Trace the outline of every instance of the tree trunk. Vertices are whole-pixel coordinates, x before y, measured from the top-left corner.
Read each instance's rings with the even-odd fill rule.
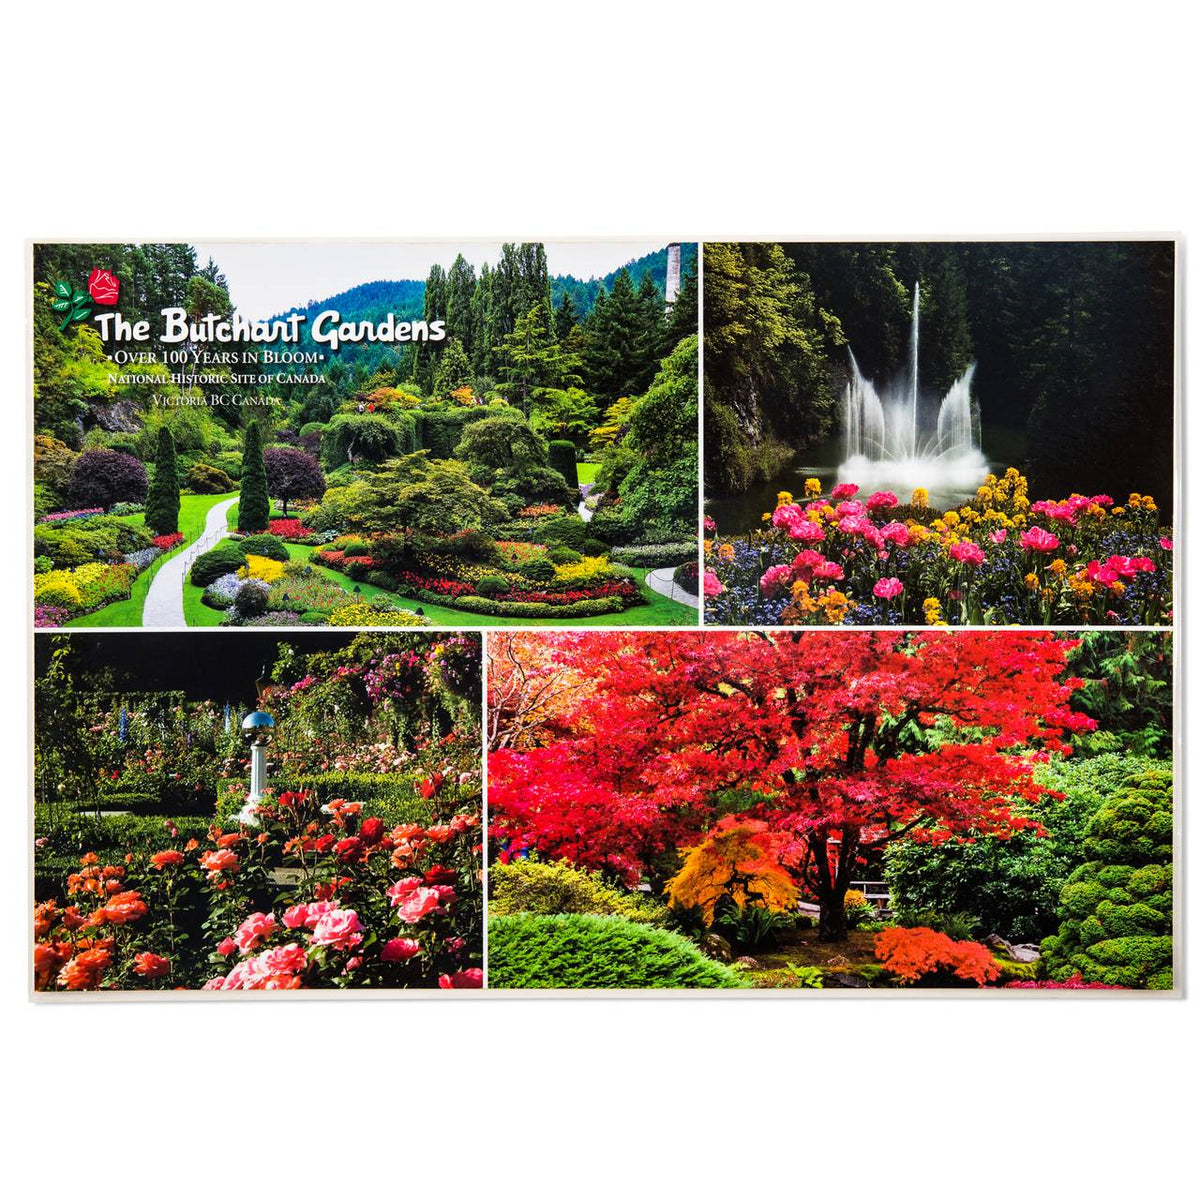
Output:
[[[848,938],[848,926],[844,906],[844,894],[838,894],[834,896],[820,898],[819,927],[819,940],[823,942],[845,942]]]

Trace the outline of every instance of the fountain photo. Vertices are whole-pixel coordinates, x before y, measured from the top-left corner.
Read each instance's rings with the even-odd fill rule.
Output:
[[[135,633],[41,634],[35,644],[34,863],[33,984],[39,995],[174,991],[235,992],[305,989],[469,989],[482,987],[481,646],[478,634],[256,631],[232,635]]]
[[[705,622],[727,625],[1164,625],[1172,619],[1175,366],[1175,242],[1083,240],[1046,242],[705,243],[703,250],[704,318]]]

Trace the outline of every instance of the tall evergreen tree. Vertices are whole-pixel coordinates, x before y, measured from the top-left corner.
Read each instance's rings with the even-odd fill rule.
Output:
[[[435,395],[445,398],[455,389],[472,384],[473,374],[470,362],[461,342],[456,338],[451,338],[446,344],[436,369],[433,390]]]
[[[247,428],[243,452],[238,528],[248,532],[258,532],[268,528],[270,504],[260,429],[257,421],[252,420]]]
[[[578,310],[573,301],[569,292],[564,292],[561,303],[555,313],[555,333],[560,342],[568,336],[578,323],[579,319]]]
[[[145,523],[157,536],[177,532],[180,504],[180,489],[177,468],[175,443],[170,430],[165,425],[159,428],[156,452],[154,475],[147,494],[145,510]]]
[[[477,285],[474,268],[460,253],[452,265],[446,285],[446,307],[447,337],[457,339],[468,358],[472,354],[474,337],[473,300]]]

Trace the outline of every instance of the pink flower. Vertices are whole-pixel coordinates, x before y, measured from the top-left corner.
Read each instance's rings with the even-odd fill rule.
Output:
[[[285,910],[282,916],[283,925],[290,930],[305,927],[307,915],[307,906],[302,904],[293,906]]]
[[[268,949],[258,956],[257,962],[270,974],[296,974],[303,970],[307,964],[307,956],[304,948],[294,942],[284,946]]]
[[[706,570],[704,574],[703,585],[704,596],[714,596],[720,594],[725,590],[714,572],[710,570]]]
[[[401,903],[418,888],[422,886],[424,882],[423,878],[419,876],[410,876],[398,880],[388,888],[386,893],[394,907]]]
[[[873,592],[876,597],[890,600],[900,595],[905,590],[899,578],[881,578],[874,585]]]
[[[237,945],[232,938],[227,937],[217,946],[217,952],[226,958],[237,949]]]
[[[276,929],[276,922],[273,914],[252,913],[234,933],[233,940],[243,955],[261,946]]]
[[[226,984],[226,980],[224,976],[216,976],[205,983],[200,990],[223,990]]]
[[[867,507],[872,510],[884,508],[895,507],[898,503],[898,499],[896,495],[889,491],[883,491],[872,494],[867,501]]]
[[[446,989],[483,988],[483,973],[481,968],[470,968],[451,975],[439,975],[439,988]]]
[[[839,503],[835,511],[838,518],[841,519],[849,517],[861,517],[866,515],[867,509],[863,503],[852,500],[848,500],[841,503]]]
[[[381,959],[385,962],[403,962],[419,954],[421,950],[420,942],[411,938],[393,938],[386,942],[382,948]]]
[[[442,897],[439,888],[417,887],[396,906],[398,916],[406,923],[415,924],[431,913],[441,911]]]
[[[983,563],[985,559],[984,551],[975,543],[968,541],[964,541],[948,546],[948,553],[959,562],[977,565]]]
[[[1031,526],[1028,530],[1022,533],[1020,540],[1021,548],[1044,553],[1048,553],[1058,548],[1060,544],[1057,537],[1039,526]]]
[[[703,527],[705,532],[712,533],[716,532],[717,526],[715,520],[709,516],[705,516],[703,522]]]
[[[893,521],[883,526],[879,531],[881,537],[886,541],[891,541],[897,546],[903,548],[909,545],[911,536],[907,526],[901,522]]]
[[[824,534],[820,526],[815,522],[807,520],[800,520],[787,525],[787,531],[790,537],[797,541],[818,542],[824,539]]]
[[[1002,544],[1006,541],[1008,528],[1001,528],[991,532],[989,535],[991,541],[996,544]]]
[[[1166,551],[1173,551],[1173,540],[1167,537],[1161,537],[1159,543],[1161,548]]]
[[[831,581],[836,581],[844,578],[844,572],[841,566],[829,561],[825,561],[813,568],[812,574],[814,578]]]
[[[832,491],[831,495],[833,500],[841,500],[851,498],[857,494],[859,490],[859,485],[847,483],[842,483],[835,486]]]
[[[362,932],[363,928],[356,913],[349,909],[338,909],[321,915],[313,929],[311,937],[313,945],[326,945],[342,950],[351,949],[363,941]]]
[[[776,565],[769,568],[762,576],[760,580],[760,587],[763,593],[770,597],[778,595],[787,585],[791,576],[791,567],[784,565]]]

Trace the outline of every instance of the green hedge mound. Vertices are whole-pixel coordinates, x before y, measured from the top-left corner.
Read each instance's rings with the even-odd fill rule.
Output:
[[[1129,988],[1170,989],[1173,985],[1172,961],[1173,855],[1172,779],[1166,771],[1152,770],[1132,777],[1124,791],[1099,809],[1088,824],[1084,844],[1087,860],[1070,875],[1059,897],[1063,920],[1058,933],[1042,941],[1043,965],[1050,978],[1063,981],[1078,972],[1085,980]]]
[[[495,988],[595,988],[618,989],[643,988],[738,988],[744,984],[736,972],[704,957],[691,941],[669,931],[611,916],[570,914],[554,916],[497,916],[488,921],[489,986]]]

